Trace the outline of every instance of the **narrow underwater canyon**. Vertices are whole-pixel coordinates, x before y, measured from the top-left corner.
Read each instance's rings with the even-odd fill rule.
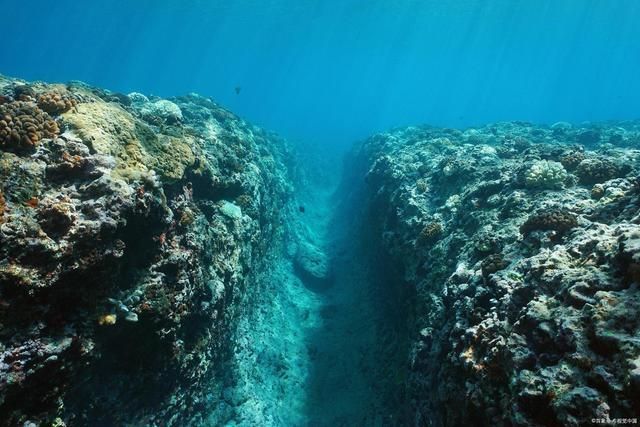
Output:
[[[492,426],[584,425],[593,419],[634,418],[640,411],[640,290],[640,122],[536,125],[519,121],[463,130],[413,126],[375,135],[355,145],[344,158],[309,149],[305,156],[276,135],[253,126],[208,99],[195,94],[166,100],[135,93],[124,95],[78,83],[55,85],[0,77],[0,424],[10,426],[210,425],[337,426],[341,425]]]

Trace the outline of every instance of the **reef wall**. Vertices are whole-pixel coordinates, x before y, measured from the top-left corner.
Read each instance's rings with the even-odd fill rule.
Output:
[[[361,143],[347,159],[344,180],[333,197],[323,185],[306,188],[286,142],[243,121],[206,98],[194,95],[169,99],[112,93],[77,83],[50,85],[0,77],[0,426],[159,425],[256,424],[351,424],[397,425],[576,426],[610,418],[638,417],[640,404],[640,122],[539,126],[518,122],[465,130],[413,127],[376,135]],[[294,204],[293,184],[312,193]]]
[[[412,127],[373,136],[356,149],[350,163],[356,176],[349,183],[366,188],[369,228],[393,260],[403,268],[404,278],[416,293],[410,312],[397,312],[411,323],[409,373],[407,382],[399,386],[409,405],[411,425],[484,425],[488,426],[585,425],[596,419],[635,417],[640,413],[640,201],[640,122],[594,124],[575,127],[561,122],[547,127],[517,122],[503,123],[463,131],[425,127]]]
[[[193,95],[167,100],[135,94],[121,95],[79,84],[53,85],[0,78],[0,425],[179,425],[196,424],[210,403],[207,392],[219,364],[229,350],[229,336],[243,308],[237,303],[246,298],[247,285],[281,246],[287,204],[291,196],[290,154],[284,141],[250,125],[208,99]]]

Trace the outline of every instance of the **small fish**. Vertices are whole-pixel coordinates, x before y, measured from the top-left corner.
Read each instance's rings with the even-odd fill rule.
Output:
[[[235,92],[237,95],[240,94],[242,88],[240,86],[236,86],[235,88]]]
[[[299,206],[299,210],[301,213],[305,213],[305,207],[301,205]]]

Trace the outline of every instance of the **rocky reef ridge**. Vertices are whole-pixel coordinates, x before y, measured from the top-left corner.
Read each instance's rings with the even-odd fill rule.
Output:
[[[291,196],[288,148],[284,141],[245,122],[208,99],[195,94],[167,100],[136,94],[122,95],[76,83],[56,85],[0,78],[0,415],[0,425],[184,425],[195,422],[214,401],[209,388],[230,345],[228,337],[242,311],[237,301],[247,298],[247,284],[280,246],[286,204]]]
[[[0,426],[148,425],[152,426],[353,424],[396,425],[577,426],[610,419],[638,417],[640,404],[640,122],[539,126],[517,121],[464,130],[414,126],[376,135],[357,146],[347,159],[345,177],[333,196],[323,183],[308,186],[285,141],[250,124],[198,94],[168,99],[105,91],[81,83],[49,84],[0,77]]]
[[[407,395],[406,422],[413,425],[574,426],[591,424],[593,419],[636,418],[640,412],[640,186],[640,122],[588,124],[576,127],[563,123],[543,127],[515,121],[462,131],[427,127],[411,127],[373,136],[356,149],[350,164],[367,193],[370,228],[395,262],[402,266],[405,282],[415,294],[410,312],[398,312],[410,324],[411,344],[408,379],[401,392]]]

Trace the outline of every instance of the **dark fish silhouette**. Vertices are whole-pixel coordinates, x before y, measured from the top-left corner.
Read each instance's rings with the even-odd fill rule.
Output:
[[[305,211],[305,207],[301,205],[300,207],[299,205],[299,211],[302,213],[306,212]]]
[[[241,90],[241,87],[240,86],[236,86],[235,88],[235,92],[236,94],[240,94]]]

